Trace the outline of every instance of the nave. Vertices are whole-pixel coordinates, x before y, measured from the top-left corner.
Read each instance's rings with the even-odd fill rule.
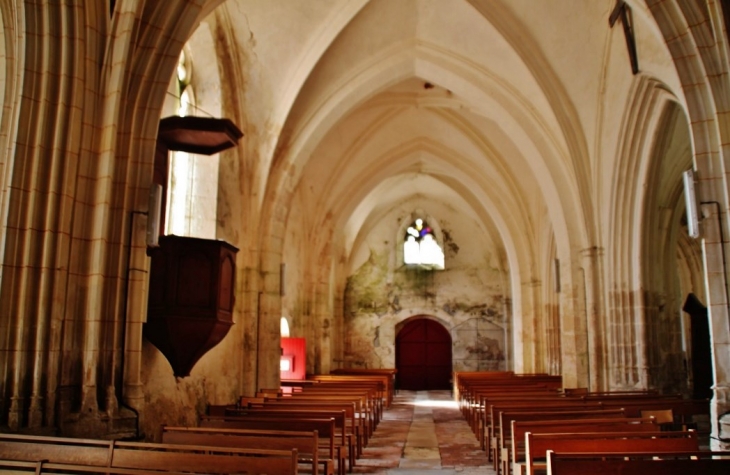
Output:
[[[382,475],[396,474],[403,475],[430,474],[470,474],[490,475],[496,473],[488,462],[485,452],[480,449],[477,440],[464,419],[450,391],[445,390],[417,391],[400,390],[396,395],[392,404],[385,412],[383,418],[355,466],[353,472]]]

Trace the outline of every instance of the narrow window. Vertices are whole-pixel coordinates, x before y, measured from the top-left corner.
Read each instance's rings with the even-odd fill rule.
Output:
[[[209,156],[179,151],[174,151],[169,154],[169,167],[166,202],[167,206],[165,228],[165,234],[215,239],[217,225],[215,212],[217,197],[218,155]],[[193,60],[187,49],[182,49],[170,89],[176,92],[174,110],[178,116],[192,116],[200,109],[194,90]]]

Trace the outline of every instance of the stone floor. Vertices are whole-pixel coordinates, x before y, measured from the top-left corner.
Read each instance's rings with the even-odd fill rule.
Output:
[[[408,391],[400,390],[393,403],[387,411],[353,470],[353,473],[384,475],[405,475],[430,474],[491,475],[496,473],[488,462],[484,451],[480,449],[477,441],[459,410],[449,391]]]

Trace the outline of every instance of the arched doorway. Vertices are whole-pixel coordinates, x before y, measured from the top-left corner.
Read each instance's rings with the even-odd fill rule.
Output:
[[[452,361],[452,343],[451,336],[447,329],[437,322],[426,318],[418,318],[406,324],[399,332],[396,337],[396,362],[398,385],[399,389],[413,390],[450,389],[451,385]]]

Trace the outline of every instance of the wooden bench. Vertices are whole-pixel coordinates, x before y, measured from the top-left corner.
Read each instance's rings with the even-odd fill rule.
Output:
[[[511,385],[498,388],[491,387],[487,388],[477,388],[469,393],[467,397],[468,401],[463,410],[464,416],[474,432],[477,433],[479,424],[487,407],[487,403],[490,399],[499,398],[503,399],[512,398],[523,398],[527,397],[538,398],[554,398],[565,399],[559,392],[540,385],[522,384],[524,385]]]
[[[638,453],[634,452],[614,453],[560,453],[549,450],[547,454],[547,474],[552,475],[582,475],[589,474],[612,475],[685,475],[689,474],[704,475],[726,475],[730,473],[730,452],[713,452],[705,451],[683,452],[650,452]]]
[[[660,393],[656,390],[651,389],[623,390],[601,391],[589,391],[588,388],[582,387],[584,388],[563,388],[562,391],[566,396],[599,396],[622,395],[652,395],[656,396]]]
[[[557,412],[570,411],[601,410],[602,406],[598,403],[580,403],[576,404],[564,398],[547,400],[535,400],[526,398],[524,399],[496,400],[492,401],[488,404],[487,414],[484,421],[483,438],[482,444],[485,449],[491,452],[489,455],[490,460],[495,461],[496,450],[498,449],[498,442],[497,435],[500,431],[499,422],[499,412],[515,412],[520,411],[524,412],[533,411],[536,407],[540,407],[540,412]]]
[[[362,443],[363,439],[361,427],[361,421],[357,418],[354,403],[321,403],[301,404],[285,403],[281,404],[265,402],[262,406],[250,406],[246,408],[239,408],[227,414],[227,416],[248,416],[259,417],[263,415],[280,418],[284,417],[292,419],[297,418],[335,418],[335,427],[342,431],[348,447],[348,458],[351,466],[355,466],[355,460],[362,454]]]
[[[203,475],[210,473],[209,471],[188,471],[184,472],[170,471],[161,471],[149,469],[134,469],[114,467],[100,467],[89,465],[54,463],[43,461],[33,462],[0,460],[0,474],[10,475],[103,475]]]
[[[470,424],[475,434],[478,438],[484,437],[484,431],[491,421],[490,404],[511,401],[534,401],[538,399],[545,400],[568,401],[556,392],[536,392],[518,390],[514,392],[477,393],[478,400],[477,404],[472,407],[470,415],[471,419]],[[582,402],[573,401],[571,405],[582,405]]]
[[[540,373],[534,374],[522,374],[505,371],[489,371],[485,372],[454,372],[453,378],[454,384],[454,396],[457,401],[461,400],[465,392],[468,393],[471,388],[478,385],[482,386],[489,385],[496,386],[502,384],[511,384],[523,382],[528,382],[532,384],[544,384],[548,388],[556,390],[562,388],[562,377]]]
[[[293,391],[286,396],[295,397],[305,397],[319,395],[354,397],[363,397],[366,409],[371,415],[373,430],[382,418],[386,402],[385,393],[381,385],[366,382],[353,384],[347,383],[343,384],[339,383],[325,383],[293,389]]]
[[[366,376],[364,377],[375,376],[382,379],[385,386],[386,406],[390,405],[396,392],[396,381],[397,369],[393,368],[377,368],[369,369],[361,368],[357,369],[353,368],[343,368],[341,369],[335,369],[330,372],[330,375],[337,376],[353,376],[357,377]]]
[[[188,427],[181,427],[163,426],[161,432],[161,441],[166,444],[203,445],[255,449],[282,450],[297,449],[299,463],[308,466],[307,472],[313,474],[334,475],[334,457],[320,459],[320,452],[321,448],[317,431],[286,431]]]
[[[631,433],[637,432],[642,433],[655,433],[660,431],[660,427],[652,419],[620,418],[607,418],[603,419],[575,419],[531,421],[511,421],[512,429],[508,454],[503,464],[503,475],[509,475],[511,467],[513,475],[521,475],[525,473],[526,457],[525,436],[528,432],[533,434],[558,433],[596,433],[600,432]]]
[[[509,473],[512,446],[515,438],[512,433],[515,421],[522,423],[541,421],[554,421],[560,424],[566,421],[599,420],[625,420],[626,418],[622,410],[618,409],[610,410],[593,410],[543,411],[537,412],[532,408],[523,410],[499,411],[499,429],[497,433],[497,445],[499,450],[495,453],[498,457],[496,464],[498,473],[502,471]],[[524,442],[524,432],[517,440],[521,446]],[[503,471],[506,466],[507,470]]]
[[[462,392],[472,386],[477,384],[490,383],[498,384],[504,381],[529,381],[547,384],[550,388],[562,388],[562,377],[558,375],[549,375],[545,373],[515,373],[511,371],[466,371],[464,372],[453,372],[453,381],[455,397],[460,397]]]
[[[313,417],[308,418],[300,417],[296,418],[284,417],[280,414],[266,415],[260,417],[250,416],[200,416],[199,427],[231,429],[263,430],[300,431],[317,431],[321,446],[326,450],[327,457],[336,460],[336,470],[339,475],[344,475],[348,469],[348,443],[345,432],[337,427],[338,423],[335,417]],[[338,414],[341,419],[340,424],[344,424],[344,413]]]
[[[0,434],[0,460],[31,462],[45,461],[53,463],[79,465],[103,468],[108,467],[147,470],[161,472],[184,472],[226,474],[232,473],[247,474],[289,475],[298,473],[297,449],[277,450],[247,449],[134,442],[111,441],[55,437]]]
[[[701,416],[709,419],[710,411],[709,399],[682,399],[646,398],[639,400],[624,401],[604,400],[600,402],[606,407],[620,407],[624,409],[628,417],[641,417],[642,411],[671,411],[674,420],[670,427],[675,428],[693,428],[697,427],[697,416]]]
[[[534,434],[527,431],[525,437],[525,461],[527,475],[533,475],[546,472],[546,454],[549,449],[557,453],[563,452],[572,453],[618,452],[622,453],[641,452],[695,452],[700,450],[696,432],[688,432],[651,432],[647,433],[627,432],[571,433]]]
[[[344,408],[349,416],[352,412],[353,423],[359,438],[358,445],[358,455],[361,455],[363,447],[367,446],[368,441],[375,429],[375,412],[367,394],[359,393],[340,393],[331,392],[327,393],[300,393],[274,398],[265,398],[260,402],[249,402],[247,407],[275,407],[280,406],[299,407],[316,406],[324,409],[333,408]]]
[[[393,385],[393,381],[392,376],[385,374],[317,374],[311,375],[306,379],[321,382],[358,383],[366,382],[382,384],[382,387],[385,392],[385,404],[388,408],[393,402],[393,396],[395,392]]]
[[[540,393],[561,396],[563,395],[556,389],[547,384],[532,381],[528,379],[522,379],[512,378],[507,380],[502,380],[498,382],[492,381],[485,383],[476,383],[464,388],[459,402],[460,408],[468,420],[475,418],[474,411],[478,412],[484,408],[482,396],[503,396],[524,394],[528,392],[533,393]]]

